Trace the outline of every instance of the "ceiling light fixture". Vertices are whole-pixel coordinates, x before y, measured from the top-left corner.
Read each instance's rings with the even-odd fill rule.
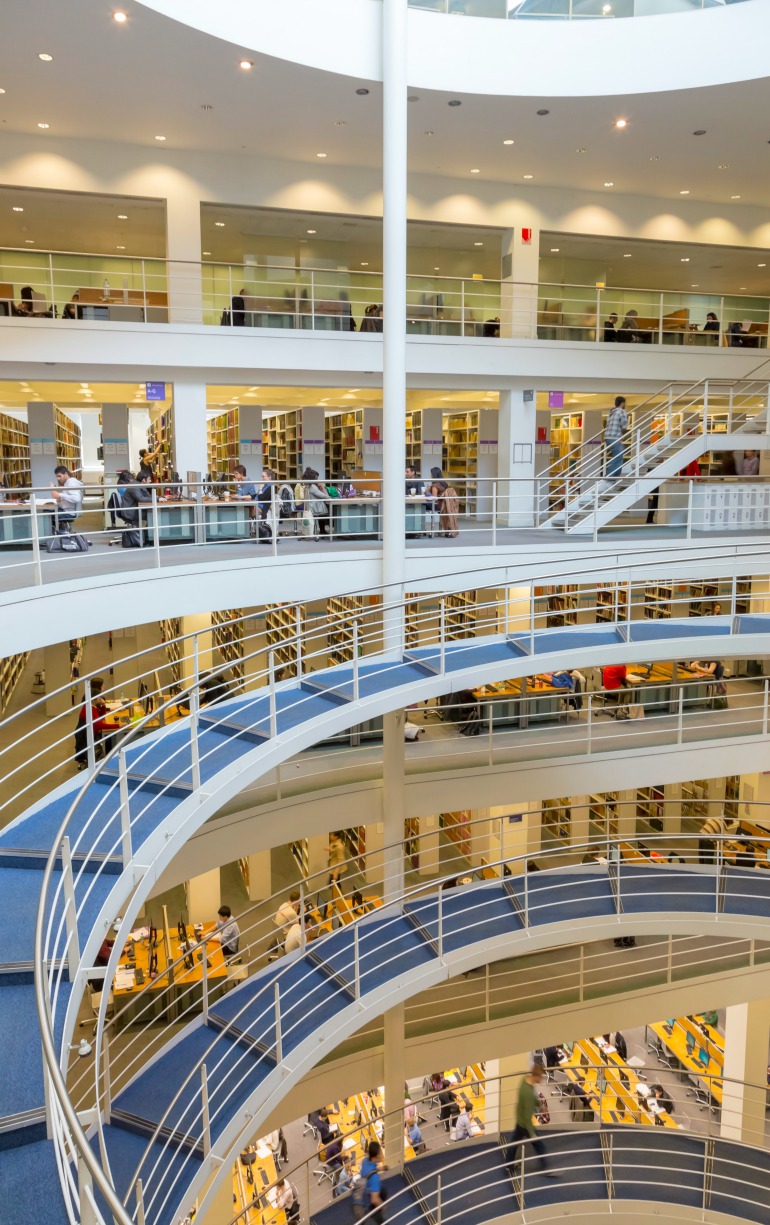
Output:
[[[317,231],[316,229],[308,229],[306,232],[310,235],[314,235],[318,232]]]
[[[434,131],[432,130],[425,130],[424,134],[428,137],[432,137],[434,135]]]
[[[728,168],[729,168],[729,164],[727,163],[720,163],[722,164],[718,164],[717,169],[722,170]]]
[[[551,248],[550,251],[552,253],[559,253],[560,249],[558,248]]]
[[[124,24],[127,20],[127,14],[123,11],[119,10],[113,13],[113,20],[119,24]]]
[[[737,200],[741,199],[741,195],[733,195],[729,198],[732,200]]]
[[[657,161],[661,160],[659,155],[651,155],[649,158],[650,161]]]
[[[614,182],[612,181],[605,181],[604,183],[604,187],[606,188],[610,188],[614,186]]]
[[[347,121],[341,120],[336,120],[334,126],[338,127],[342,127],[347,126]]]
[[[628,121],[624,118],[620,118],[616,120],[614,125],[616,129],[624,129],[627,125]]]
[[[527,174],[523,175],[524,180],[529,180],[533,179],[534,176],[531,174]]]
[[[165,135],[156,135],[155,138],[156,141],[163,142],[167,139]]]
[[[470,172],[472,174],[478,174],[480,173],[480,169],[476,168],[472,168]]]
[[[44,62],[50,62],[53,60],[53,56],[48,53],[39,53],[38,56],[39,59]]]
[[[543,117],[549,115],[550,113],[549,109],[544,108],[536,110],[537,116]]]
[[[361,266],[363,267],[367,267],[369,266],[368,261],[361,261]]]
[[[767,266],[766,263],[759,263],[758,262],[757,267],[763,268]]]
[[[700,130],[695,130],[693,133],[694,136],[701,136],[707,133],[705,129],[698,129]]]
[[[24,208],[21,206],[12,206],[12,211],[19,213],[23,212]]]
[[[602,8],[602,15],[607,16],[612,13],[612,6],[609,4],[604,4]]]
[[[201,253],[205,256],[210,256],[212,252],[208,251],[204,251]]]
[[[43,129],[44,130],[49,129],[50,125],[46,122],[38,122],[37,126],[38,126],[39,129]]]
[[[632,258],[632,253],[624,253],[623,258]]]
[[[684,190],[680,190],[679,194],[682,195],[689,195],[690,193],[689,189],[682,189]]]
[[[739,292],[746,292],[747,287],[739,287]]]
[[[587,151],[586,147],[579,147],[576,149],[576,153],[581,154],[585,153]]]
[[[214,225],[218,228],[224,228],[226,223],[219,221],[215,221]]]
[[[128,215],[124,214],[117,215],[117,216],[119,220],[126,220],[128,219]]]
[[[688,257],[681,257],[680,262],[690,262],[690,258]]]
[[[369,94],[369,88],[361,87],[356,89],[356,94],[360,96],[365,96]]]
[[[319,152],[315,155],[320,159],[325,159],[328,155],[324,152]]]
[[[25,243],[28,245],[34,245],[35,240],[27,239],[25,239]]]
[[[116,248],[118,250],[124,250],[126,249],[125,245],[117,245]]]
[[[239,63],[239,67],[244,71],[249,71],[253,66],[253,61],[246,59],[242,59]]]
[[[453,99],[448,101],[448,107],[458,107],[462,105],[461,100],[457,99]]]
[[[515,143],[513,139],[505,139],[502,143],[506,146],[511,146]]]
[[[699,287],[699,283],[692,283],[691,286],[693,288],[697,288]]]
[[[0,95],[2,95],[6,93],[6,91],[4,88],[0,88]]]
[[[434,266],[434,271],[436,272],[440,271],[440,267],[438,266]]]
[[[476,241],[474,244],[475,247],[483,247],[484,243],[481,241]]]

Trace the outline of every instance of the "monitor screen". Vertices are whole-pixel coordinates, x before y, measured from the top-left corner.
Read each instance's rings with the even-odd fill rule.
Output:
[[[702,1047],[698,1048],[698,1058],[703,1066],[707,1066],[710,1062],[710,1058],[708,1050]]]
[[[695,1039],[692,1033],[688,1031],[686,1034],[686,1045],[688,1054],[692,1055],[695,1045]]]

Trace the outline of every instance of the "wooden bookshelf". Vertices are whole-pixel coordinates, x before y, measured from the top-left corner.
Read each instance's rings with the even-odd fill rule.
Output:
[[[569,797],[561,797],[555,799],[543,800],[541,810],[541,816],[543,831],[553,840],[563,843],[569,843],[571,835],[571,824],[572,814],[571,801]]]
[[[161,640],[165,647],[165,652],[169,665],[169,670],[173,684],[180,684],[182,680],[182,651],[178,640],[182,632],[182,624],[180,616],[160,620],[159,625]]]
[[[443,435],[443,411],[439,408],[415,409],[406,416],[406,450],[405,463],[416,470],[419,477],[426,481],[430,480],[431,469],[437,467],[443,469],[444,458]]]
[[[589,826],[593,825],[600,836],[614,838],[618,836],[619,829],[617,808],[619,796],[619,792],[609,792],[589,795]]]
[[[666,619],[671,618],[671,602],[673,598],[673,586],[669,584],[658,584],[645,587],[644,591],[643,616],[647,619]]]
[[[628,586],[611,583],[599,583],[597,587],[596,602],[597,602],[596,615],[597,622],[605,622],[626,621],[628,617]]]
[[[579,449],[583,441],[583,412],[570,413],[560,412],[552,415],[550,433],[551,463],[557,465],[555,472],[562,475],[577,464],[581,453]]]
[[[161,474],[166,473],[171,476],[176,466],[175,453],[174,430],[173,409],[169,408],[159,412],[151,421],[148,431],[148,448],[151,453],[161,446],[161,456],[158,461],[158,470]]]
[[[558,627],[577,624],[579,601],[579,589],[577,585],[554,585],[556,586],[535,587],[535,600],[545,601],[547,613],[546,621],[547,627]]]
[[[445,478],[457,492],[461,513],[474,514],[479,506],[479,494],[489,495],[488,488],[479,489],[479,481],[483,478],[490,480],[497,475],[498,413],[488,409],[472,409],[462,413],[450,413],[445,415],[444,420],[442,466]],[[479,508],[487,518],[491,510],[487,505]]]
[[[688,617],[701,617],[710,614],[711,610],[709,605],[719,601],[719,583],[715,581],[703,581],[696,583],[690,583],[689,588],[690,601],[688,611]]]
[[[79,475],[82,468],[81,445],[81,430],[72,419],[52,402],[33,401],[27,405],[30,474],[32,485],[48,487],[52,480],[53,468],[58,465],[65,465],[74,475]]]
[[[637,789],[636,814],[636,828],[638,834],[651,833],[662,833],[665,795],[663,786],[654,785]]]
[[[725,793],[724,816],[728,820],[739,820],[740,814],[740,776],[728,776],[725,780]]]
[[[472,850],[471,813],[470,809],[461,811],[441,813],[439,817],[439,827],[443,829],[448,839],[455,844],[459,854],[465,858],[469,858]]]
[[[59,408],[54,407],[54,423],[56,454],[57,464],[64,464],[75,476],[81,472],[82,464],[81,430],[79,426]]]
[[[445,603],[445,632],[447,640],[458,640],[476,637],[476,614],[477,592],[474,590],[447,595]]]
[[[0,659],[0,712],[4,712],[8,706],[14,691],[20,680],[25,666],[29,657],[30,652],[26,652],[8,656]]]
[[[27,424],[5,413],[0,413],[0,467],[10,487],[17,488],[27,488],[32,484],[29,443],[29,430]]]
[[[245,674],[243,659],[244,655],[244,626],[242,609],[231,609],[211,612],[212,632],[212,640],[222,659],[228,665],[235,679],[243,681]]]
[[[739,578],[736,579],[736,614],[740,615],[744,615],[749,613],[751,606],[752,582],[751,578]]]
[[[327,618],[329,625],[327,636],[328,659],[330,664],[339,664],[353,661],[353,623],[357,619],[359,623],[359,633],[361,633],[363,616],[365,611],[365,596],[344,596],[330,598],[327,602]],[[359,653],[363,654],[363,648],[359,647]]]
[[[354,471],[381,472],[383,464],[383,410],[378,408],[358,408],[353,410],[330,414],[325,421],[325,451],[326,477],[332,477],[342,474],[349,477]]]
[[[265,453],[265,461],[268,467],[275,472],[278,480],[295,482],[301,477],[303,444],[302,429],[302,409],[293,409],[268,416],[266,423],[267,443]]]
[[[209,472],[214,478],[221,473],[231,474],[234,468],[239,462],[239,409],[234,407],[207,420],[207,463]]]
[[[265,616],[266,638],[268,647],[273,649],[276,666],[276,670],[281,669],[284,676],[293,677],[297,675],[297,651],[296,636],[298,631],[304,635],[307,622],[306,610],[304,606],[299,607],[299,620],[297,616],[297,605],[279,604],[267,604]]]
[[[709,815],[709,780],[693,780],[693,781],[681,783],[681,818],[697,821],[701,825]]]

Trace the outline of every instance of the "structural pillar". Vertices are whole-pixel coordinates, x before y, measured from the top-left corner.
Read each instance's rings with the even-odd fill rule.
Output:
[[[521,210],[512,218],[513,226],[503,232],[501,254],[501,337],[535,339],[537,335],[538,284],[539,268],[539,228],[528,211]]]
[[[530,1051],[525,1053],[486,1061],[485,1068],[486,1075],[485,1092],[485,1125],[488,1133],[513,1130],[515,1126],[516,1109],[519,1087],[524,1076],[531,1066],[532,1058]]]
[[[383,856],[383,896],[385,904],[402,896],[404,891],[404,859],[403,848],[405,812],[404,788],[405,784],[405,767],[403,711],[384,715],[383,724],[383,785],[382,790],[384,847]]]
[[[384,1012],[384,1097],[386,1114],[384,1136],[384,1151],[389,1171],[401,1170],[404,1158],[404,1128],[402,1108],[405,1096],[405,1007],[403,1002]]]
[[[765,1143],[765,1114],[767,1099],[768,1044],[770,1037],[770,999],[727,1006],[725,1024],[725,1050],[723,1074],[723,1097],[721,1114],[720,1133],[722,1137],[756,1145]]]
[[[383,86],[383,296],[384,316],[383,339],[383,487],[382,494],[383,578],[385,601],[402,599],[403,593],[405,546],[405,511],[406,323],[407,158],[407,0],[382,0]],[[403,644],[403,614],[399,609],[384,613],[384,650],[400,652]]]
[[[529,527],[534,525],[535,480],[536,401],[534,392],[518,389],[499,392],[498,482],[497,503],[497,523],[503,526],[514,527]]]
[[[202,382],[183,380],[175,380],[173,388],[174,438],[173,467],[180,475],[182,482],[186,482],[188,472],[200,473],[201,480],[207,471],[207,440],[206,385]]]
[[[271,897],[271,853],[268,849],[248,856],[248,867],[249,871],[248,894],[250,901],[262,900]]]
[[[128,404],[103,403],[101,411],[102,421],[101,427],[103,448],[104,480],[106,486],[114,481],[119,471],[131,469],[129,443],[129,409]]]
[[[167,197],[167,240],[169,315],[170,322],[204,323],[202,283],[200,199],[194,185],[179,182]],[[151,279],[148,284],[148,291],[156,288]]]
[[[220,869],[218,867],[186,881],[186,891],[188,918],[189,924],[202,923],[209,923],[215,920],[221,901]]]

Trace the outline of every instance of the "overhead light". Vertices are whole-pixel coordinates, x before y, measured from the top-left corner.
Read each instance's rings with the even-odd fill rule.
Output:
[[[253,66],[253,61],[246,59],[242,59],[239,63],[240,68],[245,71],[249,71]]]
[[[53,56],[48,53],[39,53],[38,58],[42,61],[46,62],[50,62],[53,60]]]
[[[757,267],[765,268],[767,265],[766,263],[760,263],[756,265],[758,266]]]
[[[128,215],[124,214],[118,214],[117,217],[120,220],[126,220],[128,219]]]
[[[462,105],[461,100],[457,99],[452,99],[448,101],[448,107],[458,107]]]
[[[632,253],[624,253],[623,258],[632,258]]]
[[[369,266],[368,261],[361,261],[361,266],[363,267],[367,267]]]
[[[35,240],[27,239],[25,239],[25,243],[28,245],[34,245]]]
[[[576,153],[581,154],[585,153],[587,151],[586,147],[579,147],[576,149]]]
[[[602,15],[607,16],[612,13],[612,6],[608,4],[604,4],[602,8]]]
[[[549,115],[550,111],[547,108],[537,109],[537,116],[543,117]]]
[[[732,200],[737,200],[741,199],[741,195],[733,195],[729,198]]]
[[[215,221],[214,225],[218,228],[224,228],[226,223],[219,221]]]
[[[627,125],[627,120],[624,118],[620,118],[615,121],[615,125],[614,125],[616,129],[624,129]]]
[[[739,292],[746,292],[747,287],[739,287]]]
[[[23,206],[12,206],[12,211],[19,213],[23,212],[24,210]]]
[[[436,272],[440,271],[440,267],[435,265],[433,270]]]
[[[483,247],[484,243],[481,241],[476,241],[474,244],[475,247]]]
[[[360,96],[365,96],[369,94],[369,88],[361,87],[356,89],[356,94]]]
[[[124,250],[126,249],[125,245],[117,245],[116,248],[118,250]]]
[[[434,131],[432,130],[425,130],[424,134],[428,137],[432,137],[434,135]]]
[[[729,164],[727,163],[720,163],[722,164],[718,164],[717,168],[721,170],[728,168],[729,168]]]
[[[39,129],[49,129],[50,125],[46,122],[38,122],[37,126],[38,126]]]
[[[505,139],[502,143],[506,146],[510,146],[514,144],[514,140],[512,139]]]
[[[699,287],[699,283],[692,283],[691,286],[693,288],[697,288]]]
[[[689,189],[683,189],[685,190],[680,190],[679,194],[682,195],[689,195],[690,193]]]
[[[317,158],[323,159],[327,157],[327,154],[324,152],[319,152],[316,154]]]
[[[693,133],[694,136],[701,136],[707,133],[705,129],[698,129],[700,130],[695,130]]]
[[[480,169],[476,168],[472,168],[470,172],[472,174],[478,174],[480,173]]]
[[[651,155],[649,158],[650,161],[656,161],[661,160],[659,155]]]
[[[688,257],[682,257],[680,260],[680,262],[690,262],[690,258]]]
[[[550,251],[552,253],[559,253],[560,249],[558,248],[551,248]]]
[[[1,95],[5,94],[6,90],[4,88],[0,88],[0,95]]]
[[[531,174],[527,174],[523,175],[524,180],[529,180],[533,179],[534,176]]]
[[[348,126],[347,125],[347,121],[342,120],[339,120],[335,121],[335,126],[340,127]]]
[[[604,187],[609,188],[613,187],[615,182],[611,181],[605,181],[604,183]]]
[[[318,232],[317,231],[316,229],[308,229],[306,232],[310,235],[314,235]]]
[[[208,251],[204,251],[201,253],[205,256],[210,256],[212,252]]]
[[[119,10],[113,13],[113,18],[116,23],[122,24],[127,21],[127,14],[123,11]]]
[[[166,136],[164,135],[156,135],[155,138],[156,141],[162,142],[166,140]]]
[[[84,389],[88,389],[89,387],[90,386],[88,382],[80,382],[80,387]]]

